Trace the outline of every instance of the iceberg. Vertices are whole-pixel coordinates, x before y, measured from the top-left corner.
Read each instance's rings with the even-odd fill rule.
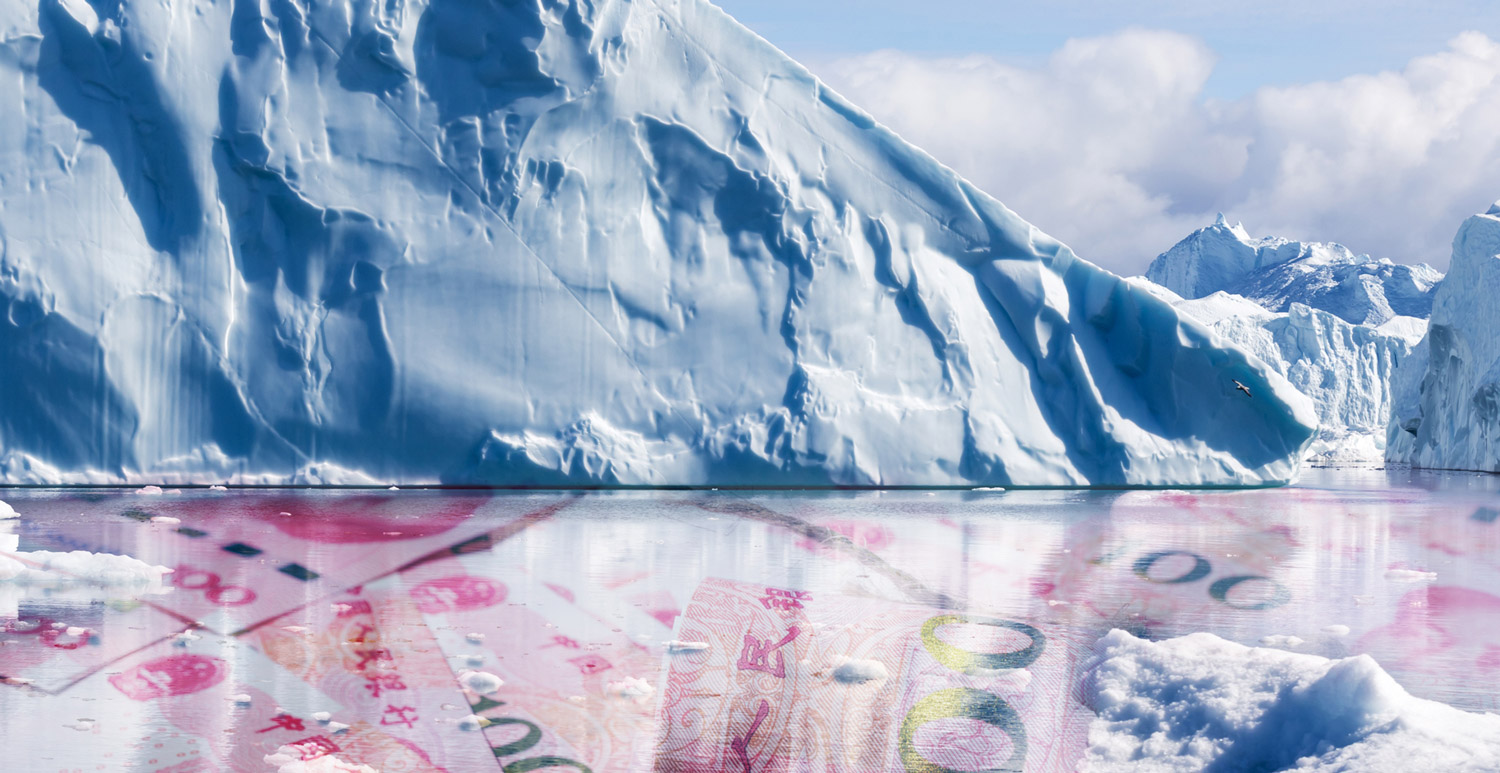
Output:
[[[1357,255],[1337,243],[1299,242],[1275,237],[1251,238],[1241,224],[1230,225],[1221,213],[1216,223],[1196,231],[1151,262],[1146,277],[1186,299],[1199,299],[1220,291],[1242,296],[1274,312],[1289,312],[1294,303],[1326,311],[1352,324],[1380,325],[1398,317],[1426,319],[1431,312],[1434,294],[1444,275],[1426,264],[1408,265]]]
[[[145,484],[804,485],[1263,485],[1290,481],[1317,426],[1312,406],[1275,371],[1157,299],[1084,260],[877,123],[715,7],[700,0],[561,0],[203,4],[0,0],[0,363],[0,482]]]
[[[1411,357],[1427,329],[1425,320],[1399,316],[1379,326],[1351,324],[1332,313],[1293,302],[1286,312],[1277,313],[1247,299],[1220,291],[1198,299],[1186,300],[1141,278],[1131,280],[1173,304],[1178,310],[1208,326],[1214,333],[1270,365],[1315,404],[1320,425],[1318,438],[1309,450],[1310,458],[1323,462],[1377,462],[1385,458],[1389,422],[1396,399],[1398,373]]]
[[[1500,312],[1494,300],[1500,296],[1500,201],[1484,213],[1466,219],[1455,237],[1449,277],[1436,293],[1429,329],[1407,365],[1396,374],[1393,413],[1388,431],[1387,458],[1391,461],[1431,468],[1500,472]]]

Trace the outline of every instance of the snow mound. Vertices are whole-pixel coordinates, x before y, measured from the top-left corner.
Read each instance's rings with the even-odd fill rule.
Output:
[[[1352,324],[1331,313],[1293,302],[1285,313],[1272,312],[1247,299],[1219,291],[1202,298],[1175,302],[1178,309],[1206,324],[1216,334],[1267,363],[1315,403],[1320,424],[1319,437],[1309,450],[1310,457],[1329,462],[1372,462],[1384,459],[1390,419],[1397,397],[1398,372],[1414,355],[1413,327],[1425,328],[1425,321],[1399,316],[1379,327]]]
[[[0,482],[589,485],[714,484],[1260,484],[1290,481],[1315,428],[1312,410],[1276,373],[1072,252],[872,120],[775,49],[704,0],[562,0],[196,4],[188,14],[141,0],[97,4],[47,0],[14,6],[0,56],[0,359],[26,379],[0,379]]]
[[[1153,261],[1146,277],[1187,299],[1200,298],[1219,291],[1240,295],[1274,312],[1287,312],[1296,303],[1327,311],[1352,324],[1379,325],[1399,316],[1426,319],[1431,312],[1434,294],[1444,275],[1426,264],[1404,265],[1359,255],[1336,243],[1300,242],[1273,237],[1252,239],[1241,224],[1230,225],[1221,213],[1216,223],[1193,233]]]
[[[87,552],[79,550],[69,552],[29,551],[0,556],[0,581],[21,585],[63,585],[74,583],[107,586],[133,586],[150,587],[159,586],[162,577],[172,570],[165,567],[154,566],[128,556]]]
[[[1409,695],[1367,655],[1335,660],[1277,650],[1242,646],[1203,632],[1161,642],[1147,642],[1117,629],[1099,640],[1084,695],[1098,715],[1090,729],[1090,748],[1081,769],[1089,773],[1169,773],[1195,771],[1357,771],[1377,773],[1417,770],[1488,771],[1500,770],[1500,716],[1470,713]]]
[[[1397,374],[1397,398],[1388,430],[1387,459],[1422,467],[1500,472],[1500,309],[1495,300],[1500,297],[1500,212],[1494,207],[1465,221],[1455,238],[1449,277],[1437,292],[1427,337],[1418,346],[1408,365]]]

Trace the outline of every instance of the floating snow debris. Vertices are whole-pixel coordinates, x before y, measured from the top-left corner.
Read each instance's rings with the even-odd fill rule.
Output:
[[[20,585],[55,586],[59,585],[82,584],[113,586],[133,586],[152,590],[160,583],[162,576],[173,571],[166,567],[154,566],[127,556],[91,553],[84,551],[61,552],[43,551],[30,551],[0,557],[0,581]]]
[[[883,680],[889,676],[889,672],[883,664],[874,660],[847,659],[834,669],[832,675],[834,680],[847,684],[861,684],[872,681]]]
[[[645,680],[627,675],[622,681],[611,682],[606,685],[607,694],[617,698],[633,700],[639,703],[648,699],[655,692],[655,688]]]
[[[3,684],[15,686],[26,686],[31,684],[35,681],[29,678],[17,677],[0,677],[0,684]]]
[[[182,631],[172,636],[174,646],[184,647],[188,646],[191,642],[201,639],[201,636],[191,631]]]
[[[88,632],[89,629],[75,626],[68,626],[63,633],[70,637],[78,637],[83,635]]]
[[[178,524],[181,522],[179,518],[168,516],[153,516],[150,520],[151,523],[168,524]]]
[[[677,653],[696,652],[708,650],[711,646],[706,642],[673,640],[667,643],[667,648],[670,653]]]
[[[263,756],[263,761],[275,767],[275,773],[380,773],[377,769],[363,764],[356,764],[345,761],[332,753],[307,759],[305,750],[293,745],[283,745],[276,752]]]
[[[282,630],[293,633],[304,633],[309,629],[305,626],[291,625],[281,627]]]
[[[215,491],[226,491],[229,489],[225,486],[221,485],[211,485],[208,490]]]
[[[1385,572],[1385,579],[1398,582],[1409,582],[1432,581],[1437,579],[1437,573],[1425,571],[1405,569],[1390,569]]]
[[[1334,624],[1323,627],[1322,631],[1336,637],[1346,636],[1351,632],[1349,626],[1340,624]]]
[[[458,682],[465,688],[482,695],[493,693],[503,686],[504,682],[500,677],[487,672],[467,670],[458,674]]]
[[[1069,602],[1064,600],[1050,599],[1047,601],[1047,605],[1055,607],[1056,606],[1069,605]]]
[[[252,703],[252,699],[250,695],[241,693],[243,694],[237,694],[230,697],[231,702],[241,705],[248,705]]]
[[[1005,492],[1007,488],[1001,487],[977,487],[972,490],[979,492],[988,492],[992,493]]]
[[[1311,655],[1242,646],[1203,632],[1161,642],[1147,642],[1115,629],[1098,642],[1083,685],[1084,701],[1099,714],[1090,728],[1088,754],[1080,769],[1086,773],[1170,773],[1205,770],[1399,771],[1415,769],[1476,772],[1500,770],[1500,716],[1473,714],[1409,695],[1367,655],[1331,660]]]
[[[0,520],[16,519],[20,517],[18,513],[7,503],[0,499]]]
[[[326,711],[318,711],[320,712],[315,712],[311,715],[312,719],[321,723],[328,723],[331,719],[331,713]]]
[[[485,661],[485,656],[482,654],[472,654],[466,657],[466,664],[473,668],[477,668],[483,665]]]
[[[455,704],[448,703],[444,703],[440,705],[440,709],[447,711],[453,711],[460,710],[468,707],[462,707]]]
[[[482,643],[485,639],[484,633],[472,632],[466,635],[466,640],[474,644]]]
[[[141,495],[160,495],[164,493],[161,487],[154,485],[148,485],[136,490],[135,493]]]
[[[279,512],[278,515],[284,517],[291,517],[293,513],[287,512]]]
[[[327,731],[331,734],[337,734],[346,731],[350,726],[350,724],[331,721],[326,724]]]
[[[1304,640],[1294,635],[1270,635],[1261,638],[1259,642],[1262,646],[1266,647],[1282,649],[1295,649],[1304,643]]]
[[[471,732],[479,730],[492,724],[491,720],[475,714],[471,714],[456,721],[460,730]]]
[[[91,719],[80,719],[75,724],[65,726],[80,731],[88,731],[93,729],[95,725],[95,721]]]

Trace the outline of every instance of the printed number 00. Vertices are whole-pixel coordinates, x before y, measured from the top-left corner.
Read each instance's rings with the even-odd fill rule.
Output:
[[[223,584],[221,578],[218,574],[186,565],[178,565],[174,571],[172,578],[173,586],[187,590],[202,590],[208,601],[221,606],[239,606],[253,602],[257,597],[254,591],[240,586]]]
[[[1037,629],[1024,623],[986,618],[973,618],[961,615],[943,615],[929,619],[922,627],[921,635],[924,647],[939,663],[958,673],[971,673],[978,669],[1009,669],[1024,668],[1037,660],[1045,649],[1046,637]],[[1005,764],[993,771],[1022,771],[1026,759],[1027,743],[1024,725],[1018,712],[1001,698],[991,693],[971,688],[951,688],[932,693],[919,700],[907,714],[900,729],[898,739],[902,765],[908,773],[950,773],[951,769],[940,766],[921,756],[915,745],[917,732],[928,723],[942,719],[965,718],[983,722],[1004,732],[1011,741],[1011,753]],[[935,634],[939,627],[958,624],[975,624],[1008,629],[1027,635],[1032,643],[1022,651],[1003,653],[973,653],[943,641]]]

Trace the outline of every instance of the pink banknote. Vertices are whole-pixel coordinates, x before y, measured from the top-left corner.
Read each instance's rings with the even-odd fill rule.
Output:
[[[311,601],[390,573],[402,566],[517,521],[547,517],[572,499],[564,496],[413,495],[403,496],[238,493],[220,498],[205,495],[112,497],[87,506],[116,510],[119,515],[100,524],[97,519],[61,519],[41,539],[49,548],[123,554],[174,569],[167,579],[174,592],[149,602],[223,634],[246,630]]]
[[[780,771],[1073,770],[1084,749],[1090,713],[1075,700],[1073,686],[1081,649],[1064,636],[1024,623],[862,598],[835,597],[791,589],[713,579],[701,583],[679,625],[679,638],[689,645],[671,655],[663,683],[656,771]]]

